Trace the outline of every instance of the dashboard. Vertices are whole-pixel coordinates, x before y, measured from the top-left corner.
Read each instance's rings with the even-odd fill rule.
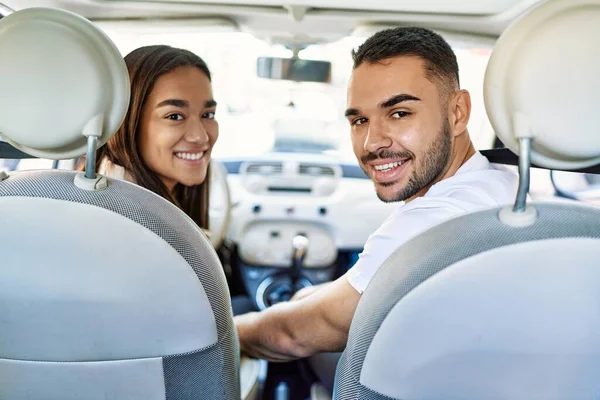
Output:
[[[227,236],[237,244],[245,244],[244,240],[267,242],[272,238],[267,227],[272,225],[275,232],[280,231],[282,237],[289,236],[289,230],[299,233],[309,225],[320,235],[329,234],[336,249],[361,249],[368,238],[399,204],[381,202],[376,196],[373,184],[358,165],[340,161],[333,157],[319,154],[287,153],[271,153],[255,159],[220,160],[227,170],[232,202],[232,214]]]
[[[232,206],[231,217],[227,234],[228,239],[235,244],[244,283],[248,292],[256,301],[260,309],[268,306],[269,286],[284,285],[294,263],[294,238],[301,236],[306,238],[306,254],[301,263],[303,286],[318,284],[335,278],[336,268],[341,258],[360,252],[368,238],[400,204],[381,202],[376,196],[373,184],[357,164],[324,154],[288,153],[269,153],[258,158],[218,159],[226,168]]]

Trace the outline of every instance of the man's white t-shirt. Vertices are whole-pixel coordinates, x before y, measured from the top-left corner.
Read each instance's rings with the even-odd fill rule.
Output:
[[[384,261],[400,246],[415,236],[444,221],[462,214],[512,203],[516,195],[518,184],[518,175],[508,170],[495,168],[481,153],[477,152],[460,167],[454,175],[433,185],[425,195],[402,205],[388,217],[380,227],[369,237],[357,262],[346,274],[349,283],[361,294]]]

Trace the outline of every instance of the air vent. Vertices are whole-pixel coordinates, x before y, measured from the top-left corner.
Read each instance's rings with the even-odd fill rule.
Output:
[[[246,174],[272,175],[277,174],[281,174],[283,168],[281,163],[255,163],[249,164],[246,168]]]
[[[318,165],[304,164],[299,165],[299,175],[322,176],[335,176],[335,169],[329,166]]]

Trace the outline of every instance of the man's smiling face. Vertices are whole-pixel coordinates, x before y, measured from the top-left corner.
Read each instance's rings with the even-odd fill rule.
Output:
[[[348,88],[348,108],[345,114],[351,126],[353,149],[361,167],[374,183],[378,197],[385,202],[409,200],[431,186],[447,169],[451,155],[453,142],[448,121],[447,106],[447,95],[436,81],[428,76],[424,61],[415,56],[400,56],[374,63],[364,62],[354,70]]]

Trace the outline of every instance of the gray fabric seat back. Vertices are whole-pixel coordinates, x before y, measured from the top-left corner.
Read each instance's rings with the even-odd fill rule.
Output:
[[[539,4],[511,25],[499,38],[486,70],[484,89],[487,113],[497,135],[509,149],[519,155],[519,190],[514,206],[485,210],[456,217],[430,229],[401,246],[385,262],[362,295],[350,329],[348,343],[336,370],[335,399],[591,399],[600,395],[600,312],[600,208],[569,201],[527,203],[531,163],[550,169],[574,170],[600,164],[600,151],[598,102],[600,55],[595,49],[600,31],[600,0],[549,0]]]
[[[62,171],[15,172],[0,184],[0,251],[2,258],[0,275],[0,398],[15,399],[198,399],[231,399],[239,397],[238,369],[239,355],[227,284],[215,251],[195,223],[174,206],[155,194],[129,183],[111,179],[107,188],[98,192],[83,191],[73,184],[74,172]]]
[[[163,198],[136,185],[96,174],[93,168],[95,153],[117,130],[129,108],[130,84],[124,60],[115,45],[87,19],[61,9],[27,8],[0,19],[0,136],[13,146],[33,156],[58,160],[86,155],[92,167],[83,172],[50,170],[0,173],[0,399],[110,399],[137,400],[240,399],[239,352],[226,278],[215,251],[203,231],[181,210]]]
[[[600,338],[596,333],[600,327],[600,314],[596,311],[600,300],[600,267],[600,209],[560,204],[534,204],[540,215],[535,225],[522,228],[509,227],[499,221],[497,208],[466,215],[439,225],[404,245],[385,262],[363,295],[354,317],[347,347],[338,365],[335,390],[337,399],[568,399],[594,398],[600,391]]]

